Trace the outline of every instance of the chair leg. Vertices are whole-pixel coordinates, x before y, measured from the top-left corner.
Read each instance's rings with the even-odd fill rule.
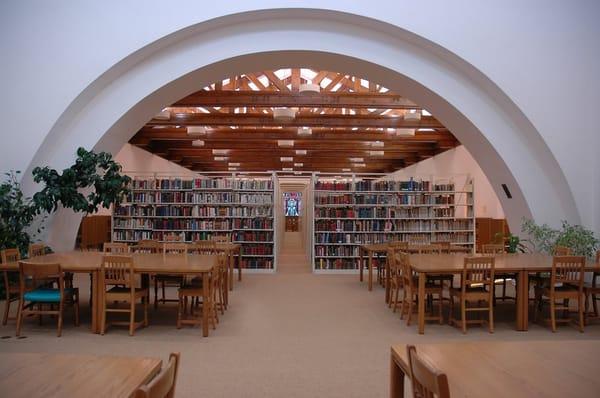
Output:
[[[594,316],[597,317],[599,316],[597,302],[597,298],[596,294],[593,294],[591,295],[592,299],[592,304],[594,312]]]
[[[580,294],[578,297],[578,302],[579,322],[579,330],[582,334],[584,331],[584,312],[582,304],[582,298]]]
[[[181,321],[183,309],[183,298],[180,294],[179,296],[178,306],[177,319],[176,325],[177,329],[180,329],[181,327]]]
[[[80,319],[79,315],[80,311],[79,302],[79,294],[77,291],[73,296],[74,303],[73,301],[74,312],[75,322],[74,320],[75,326],[79,326],[80,324]]]
[[[454,297],[451,293],[449,299],[450,300],[449,317],[448,323],[451,325],[453,324],[455,320],[454,317]]]
[[[488,303],[489,309],[489,333],[494,333],[494,313],[493,306]]]
[[[156,310],[158,307],[158,281],[155,276],[154,285],[154,309]]]
[[[466,326],[466,300],[462,299],[461,300],[461,320],[462,330],[463,334],[466,334],[467,331]]]
[[[143,322],[144,327],[148,327],[148,304],[149,298],[150,297],[146,296],[142,298],[142,300],[144,308],[144,324]]]
[[[58,326],[57,337],[61,337],[63,324],[63,318],[64,302],[61,301],[59,305],[58,324]]]
[[[394,297],[393,310],[394,314],[396,311],[398,302],[399,290],[399,286],[396,286],[395,291]]]
[[[556,328],[555,309],[555,303],[553,298],[551,296],[550,301],[550,308],[551,324],[552,332],[556,332]]]
[[[134,335],[135,327],[135,299],[131,297],[130,310],[130,314],[129,331],[129,335],[132,336]]]
[[[105,334],[106,326],[106,309],[107,311],[106,304],[106,299],[104,298],[102,303],[102,309],[101,320],[100,331],[101,335],[104,335]]]
[[[411,324],[413,308],[412,309],[413,303],[413,296],[412,292],[409,292],[408,299],[408,311],[407,326],[410,326]]]
[[[403,289],[403,294],[401,306],[400,311],[400,319],[402,320],[404,316],[405,312],[405,308],[407,297],[407,290],[405,286]]]
[[[163,305],[166,301],[166,290],[165,285],[166,285],[165,281],[161,281],[161,285],[162,299]]]
[[[17,322],[16,331],[16,335],[17,337],[20,336],[21,329],[22,323],[22,304],[20,298],[18,302]]]

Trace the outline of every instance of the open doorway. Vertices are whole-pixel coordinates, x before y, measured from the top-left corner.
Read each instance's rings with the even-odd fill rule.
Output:
[[[276,216],[281,217],[280,227],[278,231],[279,245],[278,265],[277,269],[281,272],[311,272],[311,267],[309,259],[310,246],[309,209],[307,202],[310,178],[291,178],[281,177],[279,181],[280,188],[279,188],[281,204],[278,208]]]

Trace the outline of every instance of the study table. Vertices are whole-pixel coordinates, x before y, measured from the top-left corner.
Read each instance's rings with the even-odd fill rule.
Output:
[[[161,370],[162,360],[154,358],[81,355],[35,353],[5,353],[0,354],[0,395],[15,398],[80,397],[130,397],[140,386],[149,382]]]
[[[203,286],[210,286],[211,273],[217,264],[218,256],[214,255],[181,254],[162,254],[136,253],[131,255],[134,261],[134,272],[142,275],[142,285],[149,286],[149,275],[158,274],[163,274],[181,276],[188,275],[202,277]],[[50,254],[29,259],[27,261],[40,264],[59,263],[64,271],[76,273],[92,273],[92,323],[91,328],[94,333],[100,333],[100,322],[102,310],[101,305],[105,287],[100,277],[101,264],[104,253],[100,252],[70,251]],[[209,334],[208,322],[209,316],[209,305],[202,305],[202,332],[205,337]],[[18,270],[18,263],[12,263],[0,264],[0,270]],[[207,300],[211,300],[210,293]]]
[[[528,331],[529,289],[529,273],[551,272],[553,260],[552,256],[540,253],[514,253],[512,254],[499,254],[493,255],[495,259],[495,275],[510,274],[517,274],[516,299],[516,331]],[[471,255],[456,253],[452,254],[409,254],[409,260],[411,269],[418,274],[418,297],[424,297],[425,286],[428,275],[458,275],[462,273],[464,266],[464,258]],[[418,330],[420,334],[424,334],[425,322],[425,300],[418,300]],[[600,264],[587,259],[585,268],[585,272],[600,272]],[[475,256],[482,256],[480,253]]]
[[[415,344],[417,353],[447,375],[449,384],[450,396],[454,398],[476,397],[497,398],[503,397],[520,398],[543,397],[547,398],[570,397],[600,397],[600,378],[597,371],[600,366],[600,343],[596,340],[561,341],[487,342],[464,342]],[[410,371],[405,344],[391,346],[390,398],[404,398],[404,376],[410,375]]]

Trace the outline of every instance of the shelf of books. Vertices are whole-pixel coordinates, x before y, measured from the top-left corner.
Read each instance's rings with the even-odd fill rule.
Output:
[[[359,249],[362,244],[381,243],[395,240],[424,243],[448,242],[474,250],[475,244],[474,193],[472,179],[467,176],[462,178],[437,179],[433,177],[423,178],[411,178],[402,181],[386,180],[385,176],[363,175],[354,174],[345,176],[336,176],[316,173],[313,177],[313,270],[320,273],[327,270],[340,271],[358,270]]]
[[[113,211],[112,233],[113,241],[118,242],[134,243],[142,239],[151,239],[160,241],[175,240],[186,242],[193,242],[199,240],[208,240],[216,236],[227,236],[233,242],[241,244],[241,266],[248,269],[265,270],[274,270],[276,261],[274,234],[273,202],[275,176],[270,174],[246,176],[233,174],[226,176],[199,175],[192,177],[180,177],[155,175],[149,176],[138,176],[132,172],[132,181],[129,194],[125,201]]]

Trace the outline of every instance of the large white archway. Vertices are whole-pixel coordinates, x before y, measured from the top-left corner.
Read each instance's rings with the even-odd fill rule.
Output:
[[[293,66],[304,66],[353,74],[378,82],[424,106],[455,134],[471,153],[486,174],[500,199],[512,229],[518,231],[521,217],[533,217],[544,222],[556,222],[561,219],[580,222],[574,200],[559,166],[539,134],[515,104],[489,79],[462,59],[429,41],[389,24],[350,14],[297,9],[259,11],[228,16],[193,26],[166,37],[127,57],[93,82],[64,112],[36,154],[30,167],[46,163],[55,167],[65,167],[78,145],[115,152],[149,119],[161,108],[209,83],[237,73]],[[76,232],[75,217],[55,217],[51,227],[49,239],[54,248],[60,249],[72,246]],[[507,184],[513,199],[507,199],[500,185]],[[25,180],[23,186],[32,188],[31,181]]]

